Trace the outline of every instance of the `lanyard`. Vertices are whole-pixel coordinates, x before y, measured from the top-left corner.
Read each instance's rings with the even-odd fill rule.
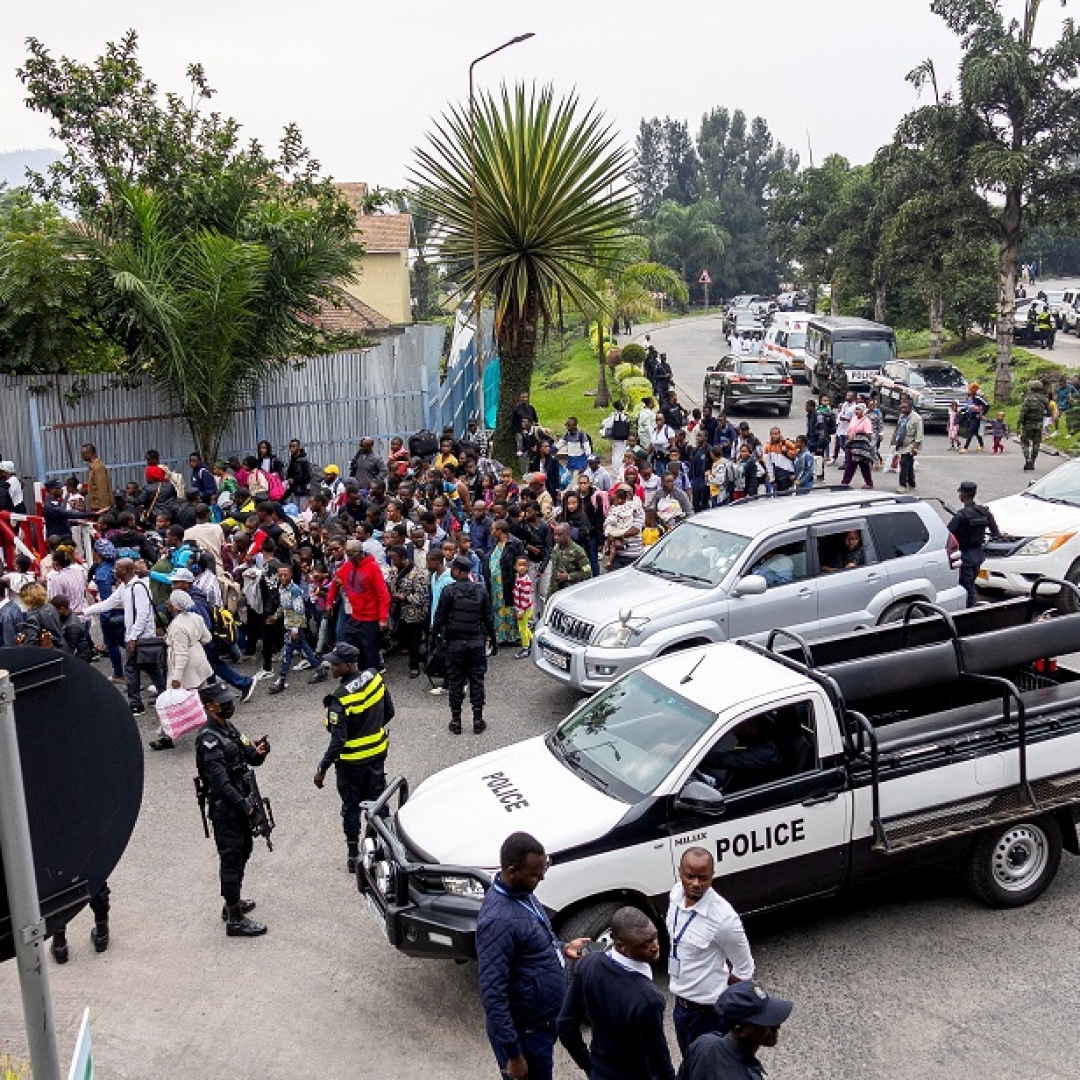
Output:
[[[499,893],[512,899],[531,914],[545,931],[561,965],[565,968],[565,960],[561,945],[552,928],[546,916],[536,903],[535,899],[530,895],[527,900],[519,897],[512,897],[500,882],[494,882],[494,887]]]
[[[678,959],[678,946],[686,932],[698,914],[696,910],[690,912],[686,921],[683,925],[681,931],[679,928],[679,908],[673,909],[673,927],[672,948],[671,955],[673,959]]]

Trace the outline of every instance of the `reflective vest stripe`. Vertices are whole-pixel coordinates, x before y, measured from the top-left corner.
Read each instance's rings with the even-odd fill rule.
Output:
[[[347,741],[343,750],[339,756],[339,761],[356,761],[379,756],[387,752],[388,748],[388,737],[385,729],[381,729],[373,735]]]
[[[348,713],[356,713],[381,699],[385,692],[385,685],[381,676],[376,676],[369,685],[354,693],[342,696],[338,699]]]

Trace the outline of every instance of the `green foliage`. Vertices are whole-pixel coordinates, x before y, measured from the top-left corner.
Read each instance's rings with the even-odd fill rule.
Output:
[[[638,375],[623,379],[620,383],[621,398],[627,403],[627,409],[631,412],[637,413],[644,398],[653,396],[652,384],[642,376]]]
[[[636,342],[632,342],[623,347],[622,352],[622,359],[625,363],[633,365],[641,366],[644,362],[646,358],[646,350],[642,345]],[[619,377],[616,371],[616,377]]]
[[[605,269],[618,261],[619,239],[629,235],[632,201],[625,179],[630,154],[617,143],[614,130],[594,108],[581,111],[575,94],[557,101],[551,88],[504,88],[499,96],[479,95],[474,126],[467,108],[453,106],[435,126],[427,146],[418,150],[414,174],[419,202],[439,224],[439,250],[449,281],[464,293],[472,288],[472,189],[474,153],[482,292],[494,297],[497,341],[502,373],[495,453],[509,461],[514,451],[510,419],[518,394],[529,389],[538,342],[570,303],[585,313],[605,310],[592,276],[598,264]]]
[[[699,181],[700,163],[686,123],[668,118],[641,121],[635,147],[634,164],[627,175],[637,190],[640,214],[647,219],[654,217],[665,201],[673,201],[683,205],[691,205],[699,196]]]
[[[683,283],[688,288],[696,282],[699,271],[719,264],[729,238],[719,223],[720,207],[714,200],[703,200],[691,206],[684,206],[672,201],[664,202],[651,225],[650,235],[653,245],[660,256],[678,269]]]
[[[612,373],[616,383],[620,383],[627,378],[641,375],[641,369],[639,365],[622,361],[616,365]]]
[[[188,66],[189,96],[159,92],[138,63],[136,33],[131,32],[90,65],[54,59],[40,42],[30,39],[28,60],[18,74],[27,88],[29,107],[52,118],[51,134],[65,144],[64,157],[30,182],[35,191],[75,210],[83,221],[77,251],[90,273],[93,322],[126,352],[126,365],[155,379],[185,406],[199,450],[211,458],[232,410],[255,385],[295,359],[364,344],[354,335],[331,334],[320,328],[319,313],[341,295],[341,284],[353,279],[362,248],[354,239],[355,213],[308,153],[295,126],[285,127],[275,158],[267,155],[256,141],[242,145],[237,121],[199,110],[214,95],[199,64]]]
[[[66,242],[71,228],[53,205],[37,201],[23,188],[12,192],[0,191],[0,371],[11,374],[83,373],[115,369],[119,353],[94,322],[90,291],[91,266],[86,262],[73,257]]]

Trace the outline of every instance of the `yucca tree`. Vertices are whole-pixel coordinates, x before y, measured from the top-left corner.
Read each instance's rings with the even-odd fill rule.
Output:
[[[114,220],[120,224],[106,233],[84,229],[73,240],[75,251],[92,263],[101,320],[125,349],[130,367],[152,380],[181,406],[197,449],[209,461],[217,457],[222,436],[237,409],[247,404],[253,390],[286,363],[351,343],[323,335],[311,321],[322,299],[332,295],[337,281],[350,272],[350,263],[338,237],[326,235],[309,210],[263,206],[258,220],[243,230],[256,235],[262,228],[278,236],[277,244],[258,239],[239,239],[208,227],[192,229],[170,217],[168,196],[134,185],[117,187]]]
[[[496,343],[502,369],[494,452],[503,460],[512,460],[515,445],[510,416],[520,393],[529,390],[538,342],[568,305],[590,312],[603,308],[591,280],[591,271],[610,257],[610,239],[629,232],[633,201],[625,178],[631,157],[596,107],[582,108],[574,93],[557,100],[552,89],[520,86],[477,97],[475,129],[466,106],[452,107],[435,125],[427,146],[418,149],[413,176],[420,204],[439,222],[438,248],[448,278],[464,296],[473,290],[472,177],[475,162],[481,291],[494,298]]]

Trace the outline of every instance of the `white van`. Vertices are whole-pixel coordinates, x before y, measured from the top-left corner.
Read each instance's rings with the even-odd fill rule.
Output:
[[[807,322],[809,317],[804,313],[789,313],[781,312],[776,314],[764,340],[763,352],[766,357],[784,362],[790,372],[801,372],[805,380],[805,354]]]

